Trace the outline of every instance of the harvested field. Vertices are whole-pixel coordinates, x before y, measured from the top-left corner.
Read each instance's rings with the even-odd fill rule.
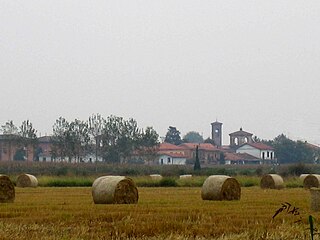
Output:
[[[201,188],[139,188],[139,204],[128,205],[118,204],[108,205],[94,204],[91,195],[91,187],[65,188],[55,188],[39,187],[37,188],[17,188],[15,202],[7,204],[0,204],[0,239],[101,239],[141,239],[145,240],[172,239],[218,239],[222,240],[245,239],[309,239],[307,217],[312,213],[317,219],[319,215],[310,211],[310,191],[301,188],[277,190],[254,187],[241,189],[241,199],[237,201],[202,201],[201,196]],[[290,214],[284,211],[279,213],[273,220],[274,213],[282,207],[285,202],[291,203],[293,207],[299,208],[299,215]],[[302,221],[296,223],[297,219]]]

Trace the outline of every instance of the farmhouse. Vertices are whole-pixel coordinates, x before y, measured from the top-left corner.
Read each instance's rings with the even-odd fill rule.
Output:
[[[9,161],[18,160],[29,161],[33,161],[34,155],[34,149],[32,145],[28,144],[27,146],[23,146],[19,140],[20,140],[20,136],[15,134],[1,134],[0,137],[0,161]]]
[[[166,153],[159,155],[159,164],[162,165],[185,165],[186,163],[186,156],[185,158],[184,154],[170,153]]]
[[[198,153],[199,159],[201,164],[217,164],[220,158],[221,150],[219,149],[215,146],[209,143],[184,143],[179,145],[183,151],[186,156],[187,159],[195,159],[196,155],[196,148],[198,145]]]
[[[164,142],[160,144],[158,150],[157,155],[158,155],[157,159],[158,159],[157,163],[161,165],[182,165],[186,164],[186,158],[185,154],[183,150],[184,149],[179,146],[176,146],[176,145]]]
[[[53,158],[51,153],[52,145],[51,137],[49,136],[38,137],[38,144],[36,157],[38,161],[43,162],[49,162],[53,161]]]
[[[236,153],[246,153],[251,155],[255,157],[261,159],[260,164],[265,163],[274,163],[276,159],[275,160],[275,155],[274,150],[272,147],[262,143],[244,143],[236,149]]]

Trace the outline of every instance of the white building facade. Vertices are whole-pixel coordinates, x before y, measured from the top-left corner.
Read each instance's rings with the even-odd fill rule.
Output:
[[[159,155],[159,165],[185,165],[186,163],[186,158],[180,155],[170,154],[164,154],[166,153]]]
[[[236,153],[246,153],[258,158],[261,159],[261,163],[274,163],[276,160],[274,150],[272,147],[262,143],[245,143],[236,149]]]

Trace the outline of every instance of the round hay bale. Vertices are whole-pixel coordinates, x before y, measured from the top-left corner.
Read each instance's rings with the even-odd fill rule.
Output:
[[[319,188],[320,186],[320,175],[316,174],[311,174],[307,175],[304,179],[303,184],[304,188],[309,189],[312,187]]]
[[[19,175],[16,182],[16,186],[19,187],[37,187],[38,185],[38,181],[36,177],[32,175],[28,174],[22,174],[20,175]]]
[[[311,210],[314,211],[320,211],[320,188],[316,188],[312,187],[310,188],[311,198]]]
[[[309,175],[310,174],[301,174],[299,177],[300,180],[303,181],[304,181],[305,177]]]
[[[185,179],[192,178],[192,175],[191,174],[187,174],[185,175],[180,175],[179,179],[180,178],[181,179]]]
[[[239,183],[236,179],[229,176],[221,175],[212,175],[207,178],[203,184],[201,192],[201,196],[203,200],[239,200],[241,195],[241,188]]]
[[[93,182],[92,189],[92,194],[93,200],[95,204],[133,204],[138,202],[138,191],[133,180],[129,178],[122,176],[103,176],[98,178]]]
[[[161,180],[163,178],[162,175],[158,174],[151,174],[150,176],[152,180]]]
[[[262,177],[260,183],[260,187],[263,189],[282,189],[284,187],[284,183],[283,179],[280,175],[274,174],[267,174],[263,176]]]
[[[15,196],[15,188],[13,183],[8,176],[4,175],[0,175],[0,203],[10,203],[14,202]]]

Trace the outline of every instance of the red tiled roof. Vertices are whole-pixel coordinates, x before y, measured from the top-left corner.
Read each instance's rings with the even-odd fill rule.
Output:
[[[240,130],[229,134],[229,136],[235,136],[233,135],[238,136],[252,136],[253,134],[242,130],[242,128],[240,128]]]
[[[185,148],[195,150],[197,145],[198,147],[199,145],[199,150],[215,151],[220,150],[217,147],[209,143],[183,143],[179,145],[181,148]]]
[[[249,161],[253,161],[260,160],[260,159],[249,154],[245,153],[234,153],[228,152],[224,154],[225,156],[225,160],[236,161],[244,161],[242,160]]]
[[[273,147],[270,146],[263,143],[245,143],[240,146],[240,147],[245,145],[247,144],[257,149],[262,150],[274,150]]]
[[[45,142],[51,142],[51,136],[41,136],[43,137],[39,137],[38,140],[38,141],[42,143]]]
[[[178,158],[186,158],[184,154],[182,153],[175,153],[161,152],[163,153],[159,153],[159,155],[167,155],[171,157]]]
[[[320,148],[319,146],[312,144],[311,144],[307,142],[305,142],[306,146],[314,150],[319,150]]]
[[[165,151],[174,150],[178,150],[182,151],[181,147],[180,146],[176,146],[176,145],[164,142],[162,143],[160,143],[158,150],[159,151]]]

